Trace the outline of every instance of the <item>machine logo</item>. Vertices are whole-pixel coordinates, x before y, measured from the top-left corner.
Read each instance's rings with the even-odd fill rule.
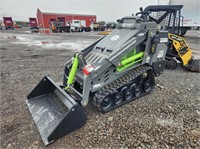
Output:
[[[116,35],[112,37],[111,40],[112,41],[118,40],[119,39],[119,35]]]

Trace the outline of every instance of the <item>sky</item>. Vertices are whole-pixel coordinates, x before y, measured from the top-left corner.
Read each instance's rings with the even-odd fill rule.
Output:
[[[97,16],[97,21],[104,21],[108,22],[111,21],[115,21],[120,18],[133,14],[137,13],[139,11],[139,7],[143,7],[144,8],[149,5],[162,4],[168,4],[169,0],[0,0],[0,20],[1,20],[3,16],[10,16],[16,21],[28,21],[29,16],[30,17],[36,17],[36,12],[37,8],[39,8],[43,11],[54,12],[54,13],[59,12],[71,13],[80,14],[93,14]]]

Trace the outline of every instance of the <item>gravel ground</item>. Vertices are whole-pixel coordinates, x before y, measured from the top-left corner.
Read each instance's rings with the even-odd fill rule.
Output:
[[[65,136],[45,148],[106,148],[110,147],[117,148],[170,148],[200,148],[200,73],[194,73],[188,72],[180,68],[173,70],[165,70],[161,76],[155,79],[157,84],[152,93],[137,100],[105,114],[100,113],[90,104],[85,110],[88,119],[86,125],[80,129]],[[62,83],[63,64],[72,56],[74,52],[85,47],[96,40],[101,37],[95,33],[86,33],[54,34],[47,35],[43,34],[31,34],[25,31],[3,31],[0,33],[1,79],[1,98],[0,102],[1,108],[1,148],[44,148],[44,146],[25,103],[26,97],[30,92],[45,75],[49,75],[54,81]],[[195,56],[200,57],[199,40],[199,31],[191,32],[186,35],[188,43],[194,50]]]

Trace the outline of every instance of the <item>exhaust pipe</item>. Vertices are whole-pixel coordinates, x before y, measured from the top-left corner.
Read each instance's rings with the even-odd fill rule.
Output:
[[[86,120],[86,116],[82,107],[69,95],[59,86],[55,84],[55,83],[51,78],[46,76],[40,82],[27,97],[26,103],[30,112],[39,132],[42,139],[45,145],[45,146],[51,143],[59,138],[64,136],[67,134],[80,128],[85,124]]]

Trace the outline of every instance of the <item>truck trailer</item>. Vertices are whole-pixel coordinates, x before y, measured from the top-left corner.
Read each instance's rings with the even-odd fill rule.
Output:
[[[183,7],[181,11],[182,17],[182,22],[181,35],[182,35],[186,34],[187,30],[190,30],[188,29],[194,28],[199,29],[200,25],[200,11],[198,7],[200,6],[200,1],[198,0],[194,0],[190,1],[186,0],[169,0],[169,4],[172,5],[183,5]]]

